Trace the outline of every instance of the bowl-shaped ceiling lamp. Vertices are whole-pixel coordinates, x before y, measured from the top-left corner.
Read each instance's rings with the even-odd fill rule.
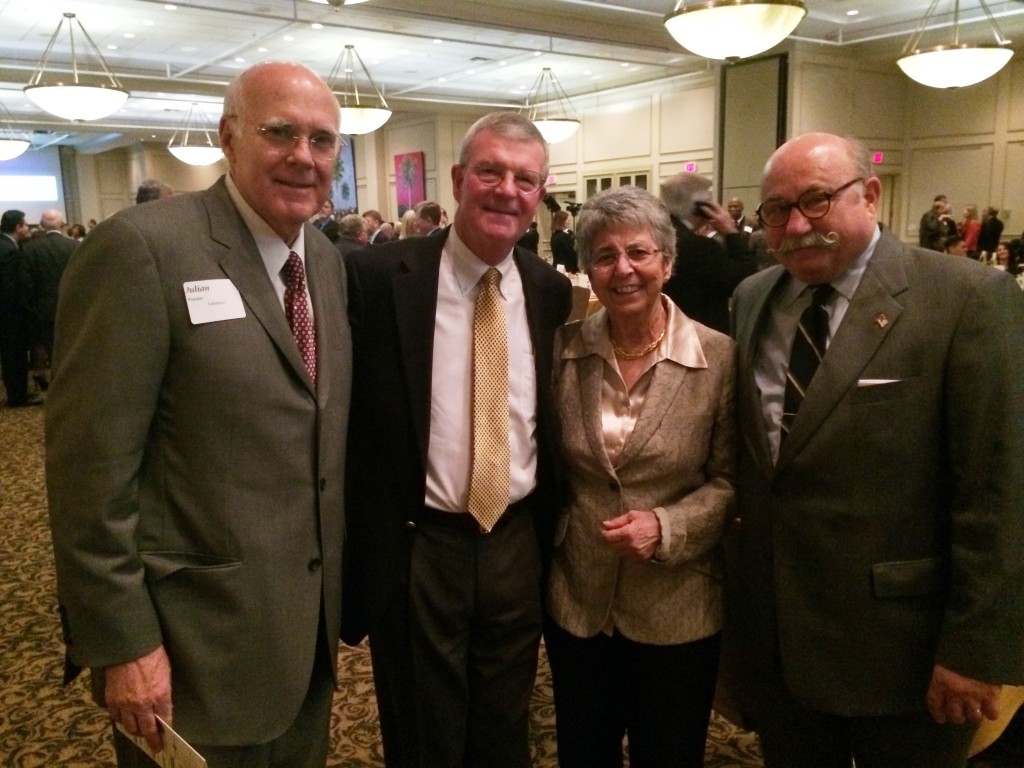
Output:
[[[724,60],[736,60],[756,55],[777,45],[792,32],[807,13],[804,3],[797,0],[711,0],[689,3],[679,0],[674,11],[665,18],[664,23],[667,30],[678,43],[693,53],[706,58]]]
[[[32,145],[28,134],[17,127],[13,117],[4,105],[0,102],[0,161],[11,160],[21,155]]]
[[[960,25],[959,0],[955,0],[952,30],[952,39],[949,45],[940,45],[928,48],[919,48],[922,35],[939,1],[934,0],[914,33],[903,48],[903,54],[896,63],[908,77],[926,86],[937,88],[952,88],[973,85],[994,75],[1008,63],[1014,52],[1006,46],[1011,42],[1004,38],[990,10],[984,0],[978,1],[991,27],[996,45],[971,45],[960,42]]]
[[[343,49],[328,78],[328,82],[335,91],[341,90],[340,109],[340,129],[343,134],[354,135],[369,133],[383,126],[392,115],[384,97],[353,45],[347,44]]]
[[[113,74],[99,50],[74,13],[65,13],[51,37],[28,85],[23,89],[26,95],[43,110],[65,119],[86,121],[101,119],[117,111],[127,100],[128,94]],[[70,79],[64,74],[46,71],[52,52],[66,20],[70,44]],[[92,55],[102,66],[104,76],[83,78],[80,73],[78,52],[75,39],[75,24],[87,43]]]
[[[580,126],[580,120],[567,95],[550,68],[544,67],[535,81],[528,94],[524,107],[527,111],[527,115],[548,143],[553,144],[563,141],[574,135]]]
[[[193,102],[190,106],[184,124],[177,129],[168,144],[168,151],[181,161],[194,166],[206,166],[218,161],[224,156],[219,145],[214,142],[203,113],[198,104]]]

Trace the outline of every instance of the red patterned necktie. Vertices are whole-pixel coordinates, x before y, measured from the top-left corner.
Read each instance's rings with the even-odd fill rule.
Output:
[[[308,309],[305,276],[303,262],[293,250],[280,273],[286,288],[284,298],[286,316],[307,370],[314,383],[316,382],[316,350],[314,325]]]

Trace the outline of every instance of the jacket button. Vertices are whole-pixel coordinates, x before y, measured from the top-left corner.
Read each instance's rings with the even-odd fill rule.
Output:
[[[609,490],[610,490],[614,492],[618,492],[619,491],[619,487],[618,483],[614,481],[610,481],[608,484]]]
[[[416,527],[416,523],[415,522],[411,520],[407,520],[404,524],[406,528],[413,529],[417,528]]]
[[[315,558],[310,560],[307,567],[310,572],[315,572],[319,570],[323,562],[319,558]]]

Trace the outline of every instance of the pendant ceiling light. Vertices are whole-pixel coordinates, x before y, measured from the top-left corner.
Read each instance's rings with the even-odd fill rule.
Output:
[[[807,13],[804,3],[797,0],[711,0],[687,4],[684,0],[678,0],[674,11],[664,19],[665,27],[677,42],[692,53],[711,59],[736,60],[752,56],[772,48],[783,40],[792,32]]]
[[[926,86],[937,88],[952,88],[973,85],[994,75],[1008,63],[1014,52],[1006,46],[1011,42],[1004,38],[990,10],[984,0],[978,1],[992,29],[996,45],[968,45],[960,42],[959,0],[955,0],[951,44],[922,49],[918,47],[923,33],[939,1],[933,0],[915,32],[904,46],[902,56],[896,63],[908,77]]]
[[[549,144],[561,142],[573,136],[580,126],[580,121],[568,97],[550,68],[545,67],[532,86],[526,100],[525,107],[528,111],[528,117]]]
[[[214,142],[204,115],[197,103],[192,103],[188,111],[185,122],[174,134],[168,144],[168,149],[177,159],[194,166],[206,166],[218,161],[224,156],[219,145]]]
[[[65,119],[86,121],[100,119],[117,111],[127,100],[128,94],[113,74],[99,50],[74,13],[65,13],[50,39],[28,86],[23,89],[26,95],[43,110]],[[68,33],[70,41],[70,55],[71,81],[57,73],[46,74],[46,68],[65,21],[68,21]],[[101,64],[104,76],[87,77],[88,83],[80,77],[78,55],[75,37],[75,24],[79,29],[93,55]]]
[[[0,102],[0,161],[11,160],[21,155],[32,145],[28,134],[17,127],[13,117],[4,105]]]
[[[353,135],[369,133],[383,126],[392,115],[383,95],[373,80],[361,58],[352,44],[346,45],[328,78],[328,82],[335,91],[342,91],[340,129],[343,134]],[[360,81],[365,83],[361,88]]]

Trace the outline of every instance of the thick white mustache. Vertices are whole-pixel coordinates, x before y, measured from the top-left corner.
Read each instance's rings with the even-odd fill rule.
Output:
[[[838,232],[833,231],[826,234],[812,232],[798,238],[785,238],[776,249],[768,249],[769,253],[776,257],[782,256],[794,250],[805,248],[820,247],[833,248],[838,245],[840,238]]]

